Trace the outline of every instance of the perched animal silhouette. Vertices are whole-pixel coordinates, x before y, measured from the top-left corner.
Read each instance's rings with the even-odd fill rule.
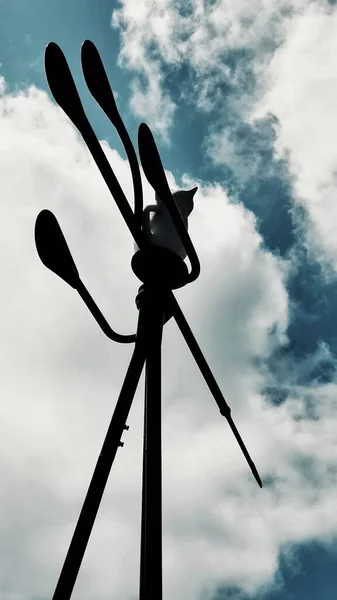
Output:
[[[157,204],[146,206],[143,212],[143,221],[142,226],[146,237],[151,244],[166,248],[178,255],[184,260],[187,254],[167,208],[162,202],[158,195],[155,196]],[[193,198],[198,188],[196,187],[188,191],[175,191],[172,195],[183,221],[187,231],[188,229],[188,218],[194,207],[194,202]]]

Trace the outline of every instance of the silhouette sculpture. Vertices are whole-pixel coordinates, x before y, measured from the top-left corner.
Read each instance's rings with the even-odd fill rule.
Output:
[[[142,227],[148,241],[151,244],[169,249],[184,260],[187,256],[185,248],[178,234],[168,210],[156,193],[156,200],[157,204],[146,206],[143,212],[143,216]],[[172,195],[183,221],[186,230],[188,230],[188,216],[192,211],[194,206],[193,197],[198,188],[196,187],[188,191],[175,191]]]
[[[41,261],[79,293],[101,328],[110,339],[122,343],[135,343],[134,350],[78,520],[53,597],[54,600],[69,600],[75,583],[106,484],[118,447],[123,446],[121,439],[124,430],[128,429],[126,422],[142,371],[145,365],[145,390],[142,501],[139,600],[162,599],[162,484],[161,461],[161,347],[163,326],[173,316],[188,345],[221,413],[227,420],[235,436],[257,482],[262,487],[261,480],[231,417],[231,411],[224,398],[172,291],[196,280],[200,271],[200,264],[187,230],[187,217],[193,207],[193,198],[196,188],[187,192],[178,191],[172,197],[152,133],[146,124],[141,123],[138,133],[138,144],[141,163],[146,177],[156,194],[157,204],[143,209],[142,185],[139,166],[135,151],[116,106],[111,88],[97,49],[91,41],[85,41],[81,47],[82,70],[89,90],[116,129],[126,151],[130,165],[134,191],[134,211],[130,206],[86,117],[74,82],[66,60],[60,48],[54,42],[48,45],[45,52],[45,69],[50,89],[55,99],[82,135],[134,239],[137,249],[131,261],[132,269],[142,283],[136,299],[139,315],[136,334],[128,335],[116,333],[107,322],[81,280],[67,244],[56,218],[48,209],[39,213],[35,226],[35,242]],[[183,260],[187,255],[190,263],[190,271]]]

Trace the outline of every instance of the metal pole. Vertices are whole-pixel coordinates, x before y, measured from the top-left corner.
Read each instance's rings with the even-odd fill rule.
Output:
[[[144,310],[147,324],[146,345],[146,364],[145,387],[144,416],[143,474],[142,505],[141,535],[140,580],[139,596],[140,600],[162,600],[162,459],[161,436],[161,349],[165,294],[160,290],[156,290],[154,286],[144,285],[141,311]]]
[[[69,600],[71,596],[96,516],[99,508],[111,467],[119,446],[124,445],[120,441],[131,406],[144,365],[145,359],[144,345],[145,341],[145,324],[143,316],[139,314],[136,342],[134,350],[106,436],[98,459],[78,521],[65,559],[52,600]]]

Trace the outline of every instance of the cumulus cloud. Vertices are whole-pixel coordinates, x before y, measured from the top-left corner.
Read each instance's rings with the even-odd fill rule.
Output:
[[[307,217],[306,232],[309,248],[314,249],[321,260],[330,262],[336,270],[337,264],[337,245],[335,231],[336,214],[337,172],[337,123],[336,108],[337,80],[335,64],[335,57],[337,49],[337,13],[335,6],[321,3],[312,3],[305,13],[293,19],[284,42],[276,52],[265,74],[268,89],[253,111],[253,116],[272,113],[277,117],[278,123],[275,149],[278,155],[287,159],[292,178],[295,201],[305,209]]]
[[[220,0],[214,3],[206,3],[194,0],[188,3],[177,0],[144,1],[141,6],[134,0],[122,0],[120,8],[113,10],[112,26],[119,31],[121,38],[120,63],[130,69],[134,78],[132,106],[139,115],[151,120],[151,124],[164,134],[172,124],[176,106],[182,101],[193,98],[194,106],[205,111],[225,110],[226,102],[225,95],[235,94],[235,110],[238,115],[248,109],[255,91],[254,82],[271,51],[282,41],[289,21],[294,13],[300,13],[307,4],[304,0],[257,0],[253,2]],[[166,76],[168,72],[179,78],[180,67],[185,67],[183,83],[177,101],[172,98]]]
[[[274,160],[288,159],[294,182],[294,192],[297,202],[304,206],[308,216],[306,227],[309,233],[309,243],[324,253],[326,258],[336,264],[336,245],[333,227],[334,220],[327,215],[334,214],[334,196],[336,184],[335,135],[335,108],[334,104],[336,81],[334,59],[336,52],[336,7],[325,0],[295,0],[240,2],[230,3],[226,0],[209,3],[194,0],[188,3],[175,0],[156,2],[145,0],[140,8],[135,0],[123,0],[113,12],[112,23],[121,35],[120,61],[133,77],[132,107],[165,137],[171,126],[177,107],[187,105],[212,114],[212,125],[206,133],[205,145],[209,158],[217,165],[227,165],[241,186],[258,173],[265,149],[274,149]],[[180,94],[172,94],[171,81],[176,81]],[[264,177],[274,174],[271,162],[268,173],[263,160]]]
[[[137,316],[134,299],[138,286],[129,266],[134,245],[90,155],[63,113],[39,90],[33,87],[17,94],[4,94],[0,101],[1,283],[1,373],[2,391],[0,472],[2,476],[0,566],[0,593],[5,597],[27,600],[52,593],[132,350],[107,341],[74,291],[41,265],[34,246],[33,233],[36,214],[47,207],[57,215],[85,283],[113,326],[126,333],[135,330]],[[201,260],[202,276],[194,285],[176,294],[231,407],[233,416],[268,486],[259,491],[227,426],[222,419],[174,323],[167,323],[163,347],[164,594],[183,600],[195,600],[202,592],[210,596],[221,583],[253,590],[273,579],[279,552],[285,543],[332,535],[337,529],[335,499],[336,420],[335,384],[290,390],[290,400],[278,408],[267,402],[262,392],[270,375],[262,366],[272,350],[287,343],[288,301],[285,285],[288,265],[265,250],[252,214],[239,203],[231,203],[221,186],[200,186],[189,228]],[[138,390],[132,409],[124,445],[116,460],[73,597],[85,600],[115,596],[127,600],[138,595],[142,429],[142,389]],[[104,149],[128,197],[132,196],[129,170],[126,162],[104,142]],[[317,400],[317,416],[314,420],[305,410],[309,398]],[[152,192],[145,183],[146,200],[152,199]],[[192,183],[186,175],[183,186]]]

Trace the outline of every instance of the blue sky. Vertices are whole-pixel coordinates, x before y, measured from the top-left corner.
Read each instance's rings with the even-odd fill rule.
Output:
[[[277,2],[159,2],[124,0],[124,4],[107,1],[72,0],[61,7],[52,0],[0,0],[0,76],[4,77],[3,106],[0,113],[0,167],[3,249],[8,265],[1,268],[7,283],[2,305],[6,321],[3,345],[5,394],[13,400],[5,410],[3,432],[15,430],[16,414],[22,415],[17,436],[24,431],[25,444],[0,464],[8,490],[0,516],[6,531],[0,553],[7,553],[6,566],[0,572],[0,600],[43,598],[50,595],[108,417],[112,368],[116,391],[129,356],[119,348],[112,350],[92,332],[70,293],[44,273],[29,242],[35,217],[40,208],[58,209],[84,269],[102,303],[115,319],[124,306],[120,297],[113,312],[106,294],[118,291],[108,271],[115,268],[131,293],[135,285],[115,255],[95,266],[112,235],[123,250],[128,243],[115,214],[91,199],[107,195],[71,127],[39,90],[48,91],[43,65],[44,47],[55,40],[65,52],[88,115],[100,140],[108,142],[108,154],[121,181],[130,187],[122,150],[109,124],[88,94],[80,71],[80,47],[83,39],[92,39],[100,51],[124,121],[135,142],[139,122],[146,121],[154,131],[165,167],[179,187],[195,182],[201,191],[193,227],[203,268],[197,297],[186,289],[184,308],[204,343],[230,405],[235,409],[266,485],[261,502],[244,478],[244,464],[237,483],[223,475],[224,463],[210,469],[204,459],[190,489],[212,484],[223,476],[223,491],[201,500],[190,519],[183,520],[185,505],[173,502],[177,482],[168,485],[168,528],[168,590],[185,598],[253,600],[332,600],[336,594],[337,521],[332,519],[336,494],[337,426],[336,393],[337,246],[335,242],[337,149],[336,70],[337,13],[333,2],[293,0]],[[113,544],[113,523],[127,539],[123,556],[127,557],[132,536],[126,508],[138,496],[132,486],[126,497],[119,496],[108,531],[109,502],[114,502],[115,488],[111,487],[78,590],[87,599],[95,596],[87,583],[100,575],[102,598],[113,590],[123,598],[133,598],[135,589],[123,572],[109,579],[98,564],[101,547]],[[189,451],[183,444],[184,408],[191,419],[189,444],[203,439],[208,449],[216,422],[190,399],[204,395],[199,381],[193,383],[191,392],[174,354],[167,352],[168,372],[178,377],[166,393],[168,444],[175,430],[182,432],[177,445],[193,473]],[[219,508],[224,553],[213,566],[211,555],[219,551],[219,540],[202,530],[211,523],[204,514],[213,498]],[[80,472],[72,486],[64,472],[75,433],[83,442],[90,435],[85,468],[79,454],[71,466]],[[46,565],[37,591],[33,582],[48,543],[53,544],[53,526],[48,523],[48,503],[56,513],[54,533],[58,527],[57,551]],[[81,394],[87,394],[83,420],[66,430],[67,442],[58,437],[59,427],[65,426],[72,389],[76,408],[81,411]],[[21,472],[20,494],[30,499],[25,521],[7,517]],[[138,433],[115,477],[125,488],[125,469],[138,469],[132,453],[139,451],[141,437]],[[27,421],[18,396],[24,389],[29,397],[51,394],[45,409],[34,399],[32,421]],[[106,382],[101,391],[106,413],[93,416],[90,403],[97,376]],[[20,544],[21,529],[28,545],[36,522],[39,541],[28,563]],[[201,562],[189,560],[184,575],[173,557],[184,557],[195,550]],[[247,539],[235,508],[238,502],[245,512]],[[42,465],[37,458],[50,437],[52,441]],[[129,330],[132,301],[128,302],[123,326]],[[233,531],[223,515],[222,503],[233,516]],[[25,514],[17,499],[12,514]],[[137,572],[137,551],[132,556],[132,574]],[[16,296],[19,325],[9,292]],[[55,417],[55,425],[49,433],[49,410]],[[35,459],[42,476],[33,478]],[[226,484],[234,504],[226,504]],[[168,337],[172,344],[180,344],[169,329]],[[56,390],[65,395],[59,409]],[[74,407],[69,422],[78,418]],[[178,464],[173,456],[169,472]],[[44,484],[44,468],[51,473]],[[88,426],[94,420],[92,436]]]

